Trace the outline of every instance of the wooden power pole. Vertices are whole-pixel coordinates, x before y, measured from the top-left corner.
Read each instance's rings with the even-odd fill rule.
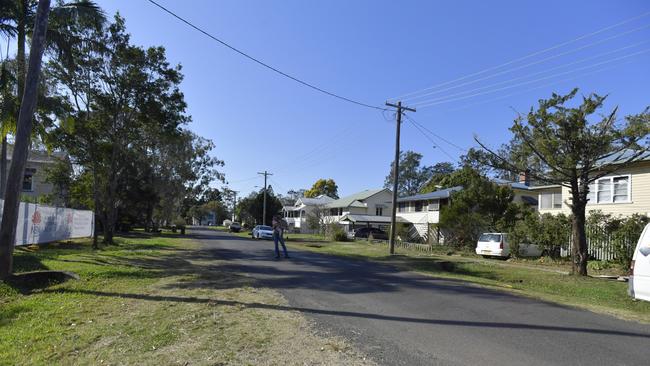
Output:
[[[398,203],[397,201],[398,191],[399,167],[400,149],[400,133],[401,119],[403,111],[417,112],[414,108],[409,108],[402,105],[401,100],[395,104],[386,102],[387,106],[396,108],[396,132],[395,153],[393,175],[392,209],[391,212],[391,222],[389,242],[389,250],[390,254],[395,254],[396,223],[396,215]]]
[[[264,175],[264,193],[263,206],[263,210],[262,225],[266,225],[265,222],[266,216],[266,212],[267,192],[267,176],[272,175],[274,175],[273,174],[266,171],[262,172],[258,172],[258,174],[263,175]]]

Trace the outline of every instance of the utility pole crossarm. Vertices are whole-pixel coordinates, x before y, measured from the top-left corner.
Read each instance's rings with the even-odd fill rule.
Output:
[[[416,109],[414,108],[403,106],[402,107],[401,102],[398,102],[398,104],[394,104],[387,101],[385,104],[387,106],[396,108],[399,110],[405,111],[416,112]]]

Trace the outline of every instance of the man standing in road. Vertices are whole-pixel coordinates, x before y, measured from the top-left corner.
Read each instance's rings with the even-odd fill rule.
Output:
[[[285,258],[289,258],[285,244],[284,240],[283,235],[286,225],[283,219],[277,215],[274,216],[272,221],[273,233],[273,238],[275,246],[276,259],[280,258],[278,243],[279,241],[282,245]]]

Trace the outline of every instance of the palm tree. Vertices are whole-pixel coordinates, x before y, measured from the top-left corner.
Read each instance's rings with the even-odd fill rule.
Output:
[[[13,118],[2,119],[2,144],[0,156],[0,197],[4,197],[6,181],[7,159],[7,134],[16,127],[11,123],[16,120],[24,90],[26,66],[26,41],[34,26],[35,15],[38,2],[34,0],[4,0],[0,6],[0,34],[9,39],[17,36],[16,71],[15,77],[18,103],[13,109],[17,115]],[[71,57],[68,51],[72,43],[78,41],[72,36],[70,30],[74,27],[98,27],[106,21],[103,11],[92,0],[81,0],[63,3],[50,9],[47,32],[46,49],[57,53],[60,59],[65,62],[70,62]]]

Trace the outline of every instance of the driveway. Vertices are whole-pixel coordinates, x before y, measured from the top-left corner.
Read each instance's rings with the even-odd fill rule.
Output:
[[[297,310],[313,320],[321,331],[343,337],[380,364],[392,365],[649,365],[650,326],[636,323],[471,285],[464,282],[437,278],[400,270],[388,265],[300,251],[291,251],[292,259],[273,260],[273,243],[269,241],[255,241],[220,232],[196,228],[190,233],[203,244],[203,255],[228,260],[221,269],[254,277],[264,285],[279,291],[288,299],[290,306],[276,308]]]

